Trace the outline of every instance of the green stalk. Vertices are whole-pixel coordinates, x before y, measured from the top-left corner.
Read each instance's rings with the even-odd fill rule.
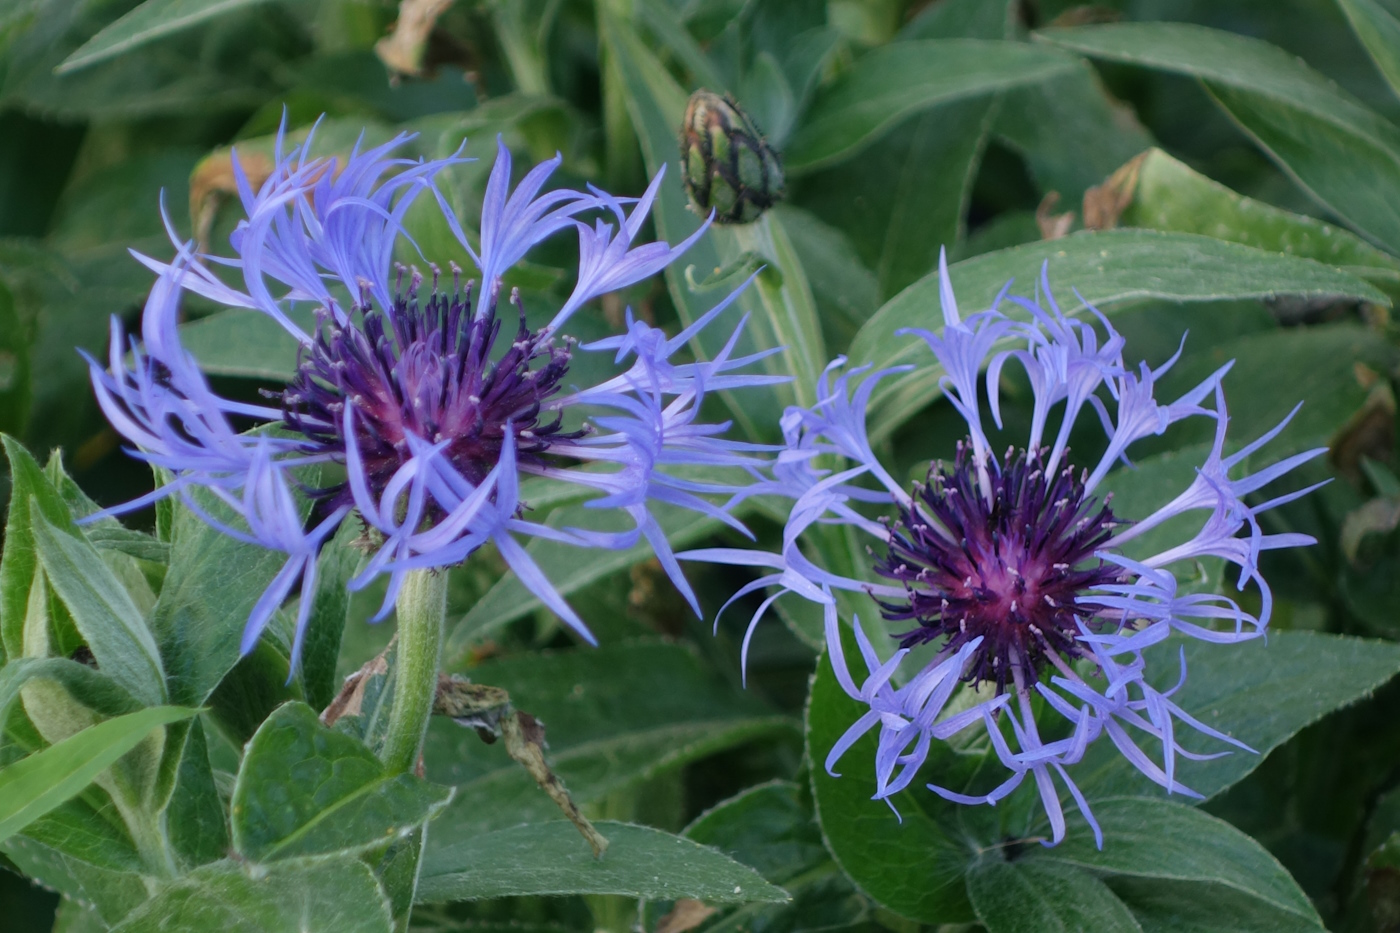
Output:
[[[443,638],[446,609],[447,573],[439,571],[418,569],[407,576],[398,599],[397,616],[398,634],[393,705],[381,757],[390,774],[410,772],[416,768],[434,703]]]

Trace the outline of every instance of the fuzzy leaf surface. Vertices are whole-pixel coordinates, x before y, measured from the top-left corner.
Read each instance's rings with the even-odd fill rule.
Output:
[[[321,725],[315,712],[301,702],[284,703],[258,730],[245,751],[231,802],[231,829],[235,848],[248,859],[259,862],[367,849],[407,833],[427,820],[450,799],[451,789],[430,784],[410,774],[388,775],[379,759],[363,743]]]
[[[602,858],[596,860],[572,824],[562,821],[516,827],[485,834],[441,849],[434,859],[424,865],[417,896],[418,903],[528,895],[611,894],[650,899],[691,898],[719,903],[754,901],[780,902],[788,899],[784,890],[766,882],[760,874],[715,850],[656,829],[609,821],[594,824],[610,843]]]

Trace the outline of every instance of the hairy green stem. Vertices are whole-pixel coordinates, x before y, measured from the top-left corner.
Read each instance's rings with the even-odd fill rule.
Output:
[[[398,599],[398,634],[393,705],[381,757],[390,773],[396,774],[413,771],[416,767],[433,707],[442,646],[446,607],[447,573],[433,570],[417,570],[407,576]]]

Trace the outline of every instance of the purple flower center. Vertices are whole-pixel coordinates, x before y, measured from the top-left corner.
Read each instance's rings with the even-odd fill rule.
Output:
[[[961,445],[951,471],[941,463],[930,469],[928,484],[915,486],[915,512],[904,508],[891,530],[888,555],[875,566],[878,574],[905,583],[909,602],[881,602],[886,619],[917,621],[918,627],[899,636],[903,648],[947,637],[943,651],[950,654],[978,635],[984,639],[964,670],[963,679],[975,683],[990,681],[1002,692],[1016,665],[1032,680],[1047,662],[1060,665],[1087,652],[1078,640],[1080,621],[1088,622],[1102,608],[1079,597],[1087,590],[1115,580],[1121,570],[1094,557],[1118,524],[1107,503],[1085,495],[1083,478],[1067,463],[1051,477],[1040,466],[1040,454],[1008,451],[1000,470],[994,462],[989,465],[990,498],[985,494],[965,445]]]
[[[553,440],[579,437],[583,432],[562,433],[560,417],[540,424],[541,403],[558,391],[571,359],[569,349],[557,345],[550,335],[529,330],[517,291],[510,298],[519,311],[519,325],[511,345],[493,355],[500,326],[493,305],[485,314],[472,315],[472,283],[461,289],[455,270],[452,294],[438,291],[436,269],[432,291],[425,302],[419,303],[420,276],[415,271],[405,292],[401,272],[391,312],[386,315],[373,308],[366,295],[357,307],[359,326],[344,326],[323,313],[311,346],[303,350],[294,379],[282,396],[285,425],[304,434],[315,450],[342,456],[349,443],[358,447],[369,486],[378,496],[401,466],[413,457],[407,434],[432,444],[446,443],[443,453],[464,478],[479,485],[498,461],[507,429],[514,434],[520,464],[540,463]],[[352,502],[347,486],[324,491],[332,505]],[[354,437],[345,437],[344,407],[347,400],[354,406]]]

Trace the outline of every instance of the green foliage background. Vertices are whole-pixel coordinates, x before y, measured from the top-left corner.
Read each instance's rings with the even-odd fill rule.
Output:
[[[1393,0],[1122,0],[1093,7],[1039,0],[456,0],[435,22],[417,75],[392,75],[375,52],[399,11],[376,0],[8,0],[0,6],[0,430],[7,434],[9,508],[0,580],[0,919],[6,930],[402,930],[416,892],[408,866],[422,849],[413,930],[736,930],[1400,930],[1400,687],[1400,511],[1394,382],[1400,372],[1392,305],[1400,289],[1400,5]],[[1055,850],[1023,842],[1042,832],[1028,787],[995,810],[956,809],[919,790],[899,795],[903,822],[869,796],[872,747],[857,745],[836,781],[819,764],[855,713],[820,655],[820,619],[793,601],[757,629],[745,689],[737,665],[747,602],[709,631],[715,611],[746,577],[721,567],[691,570],[707,619],[693,619],[643,549],[603,555],[537,542],[530,547],[603,644],[581,648],[489,552],[450,573],[448,663],[546,722],[552,766],[614,844],[601,864],[505,752],[447,721],[431,727],[424,780],[383,774],[372,752],[387,690],[332,732],[314,722],[342,679],[385,647],[393,625],[366,625],[383,592],[343,595],[359,556],[345,532],[326,551],[305,665],[288,684],[286,624],[240,662],[240,626],[278,562],[207,529],[183,506],[75,529],[70,519],[148,490],[152,479],[99,417],[76,346],[102,355],[111,314],[133,327],[151,277],[126,251],[168,254],[160,200],[178,230],[221,250],[237,218],[228,171],[231,144],[249,166],[269,156],[280,119],[300,135],[322,114],[321,154],[416,131],[409,155],[445,156],[465,138],[480,161],[444,173],[444,191],[464,218],[474,218],[498,133],[523,162],[563,154],[560,181],[635,195],[669,162],[653,232],[675,243],[697,227],[677,178],[677,134],[687,94],[698,86],[733,93],[783,156],[789,197],[751,226],[714,228],[663,278],[606,298],[574,319],[582,339],[616,330],[626,306],[675,331],[761,265],[766,269],[741,303],[754,314],[752,344],[787,348],[770,361],[793,385],[713,402],[743,436],[771,441],[782,405],[813,401],[815,377],[831,357],[920,368],[883,386],[871,405],[872,434],[902,476],[950,454],[962,431],[927,355],[892,331],[939,321],[935,264],[944,245],[963,308],[984,307],[1009,277],[1029,290],[1043,260],[1066,307],[1073,289],[1114,318],[1132,358],[1161,364],[1189,331],[1186,354],[1161,391],[1181,391],[1230,358],[1231,437],[1244,443],[1306,402],[1271,454],[1331,448],[1290,483],[1335,482],[1271,516],[1270,530],[1305,530],[1320,544],[1264,562],[1278,600],[1268,645],[1188,647],[1192,676],[1178,703],[1261,751],[1184,767],[1203,804],[1167,798],[1111,755],[1092,755],[1073,771],[1106,828],[1102,852],[1079,819]],[[182,336],[224,393],[249,399],[291,374],[296,348],[270,320],[190,300]],[[1119,514],[1145,514],[1187,483],[1209,437],[1184,428],[1140,448],[1138,466],[1110,478]],[[547,246],[512,273],[533,319],[546,319],[568,294],[572,248]],[[929,780],[978,788],[989,750],[974,743],[933,756]],[[408,227],[429,260],[469,262],[425,200]],[[717,523],[669,514],[662,520],[677,547],[730,540]],[[1007,377],[1005,444],[1025,436],[1029,387]],[[858,573],[864,552],[836,534],[816,542],[828,564]],[[524,499],[562,525],[591,521],[578,501],[531,497]],[[759,502],[743,516],[771,547],[783,516]],[[681,898],[710,905],[697,927],[677,926]],[[1224,587],[1219,566],[1202,565],[1196,587]],[[868,599],[841,607],[879,624]]]

